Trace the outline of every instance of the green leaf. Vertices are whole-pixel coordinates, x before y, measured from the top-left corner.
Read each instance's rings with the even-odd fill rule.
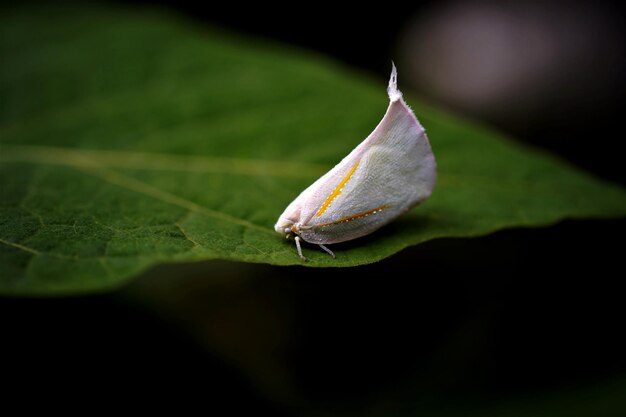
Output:
[[[118,285],[157,263],[220,259],[288,265],[302,264],[292,245],[272,230],[277,217],[296,195],[355,147],[377,124],[386,108],[385,74],[374,80],[311,54],[239,38],[192,24],[186,20],[154,12],[81,7],[44,9],[7,11],[0,18],[0,185],[0,291],[7,293],[62,293],[98,290]],[[409,96],[407,100],[427,130],[438,162],[439,181],[431,199],[373,235],[333,247],[338,257],[334,260],[314,246],[305,245],[308,266],[350,266],[376,262],[409,246],[437,238],[476,236],[511,227],[548,225],[565,218],[625,216],[626,193],[619,187],[595,179],[542,152],[526,148],[478,125],[435,111]]]

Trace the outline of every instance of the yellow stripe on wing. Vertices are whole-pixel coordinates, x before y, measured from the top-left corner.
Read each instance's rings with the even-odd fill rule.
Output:
[[[389,205],[384,205],[376,208],[359,213],[345,217],[335,221],[321,224],[316,227],[324,227],[338,224],[351,221],[371,215],[375,214],[383,210],[392,207]]]
[[[352,168],[327,198],[322,205],[316,214],[317,217],[319,217],[327,210],[330,205],[342,192],[344,186],[350,179],[356,170],[361,160],[358,160]]]

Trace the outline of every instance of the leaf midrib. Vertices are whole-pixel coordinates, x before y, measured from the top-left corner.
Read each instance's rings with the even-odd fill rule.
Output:
[[[329,169],[327,165],[297,162],[245,159],[239,158],[198,156],[111,150],[87,149],[39,146],[35,145],[14,145],[0,144],[0,162],[22,162],[39,164],[68,166],[76,168],[103,167],[163,171],[176,171],[254,175],[259,174],[282,177],[304,177],[319,176]]]
[[[302,162],[251,159],[247,158],[219,157],[172,154],[161,152],[138,152],[134,151],[56,147],[33,145],[0,144],[0,162],[15,162],[63,166],[82,170],[96,168],[102,169],[109,168],[136,170],[167,171],[255,176],[259,175],[280,177],[314,179],[328,171],[332,166],[328,165]],[[511,192],[511,185],[506,183],[505,178],[499,176],[496,181],[489,177],[467,172],[462,176],[447,172],[438,172],[437,186],[463,187],[469,177],[485,186]],[[516,178],[513,185],[537,192],[542,191],[541,182]],[[140,181],[128,176],[124,176],[135,181]],[[189,201],[193,206],[198,204]]]

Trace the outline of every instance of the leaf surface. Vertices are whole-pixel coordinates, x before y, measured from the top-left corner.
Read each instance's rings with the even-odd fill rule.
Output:
[[[273,231],[273,224],[290,201],[364,139],[380,120],[387,105],[385,74],[375,81],[312,54],[226,35],[162,13],[94,7],[9,10],[0,17],[0,217],[0,292],[41,294],[94,291],[116,286],[157,263],[219,259],[287,265],[302,264],[292,245]],[[379,261],[409,246],[437,238],[479,236],[504,228],[549,225],[565,218],[608,218],[626,215],[626,193],[619,187],[594,178],[545,153],[529,149],[476,124],[438,112],[407,95],[407,100],[428,132],[438,165],[438,183],[430,200],[371,236],[334,246],[336,261],[312,245],[304,245],[308,266],[353,266]]]

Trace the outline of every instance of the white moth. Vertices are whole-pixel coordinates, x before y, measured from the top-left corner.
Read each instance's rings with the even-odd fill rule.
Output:
[[[431,196],[436,180],[436,166],[435,159],[424,129],[403,99],[397,87],[397,70],[393,65],[388,87],[390,104],[382,120],[370,135],[337,165],[301,193],[280,216],[275,226],[275,231],[288,238],[294,236],[298,254],[303,259],[300,240],[318,245],[335,258],[333,252],[323,245],[347,241],[372,233]]]

